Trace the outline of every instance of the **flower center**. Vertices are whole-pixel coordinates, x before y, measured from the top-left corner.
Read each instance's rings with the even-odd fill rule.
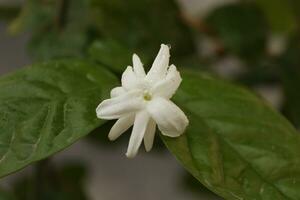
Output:
[[[152,95],[149,91],[145,90],[147,91],[144,91],[143,96],[144,100],[146,101],[150,101],[152,99]]]

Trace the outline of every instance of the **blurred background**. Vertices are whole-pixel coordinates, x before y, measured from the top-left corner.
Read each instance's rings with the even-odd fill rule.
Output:
[[[251,88],[268,101],[298,127],[300,122],[300,80],[299,31],[300,3],[296,0],[133,0],[126,1],[116,0],[26,0],[0,0],[0,75],[5,74],[32,63],[63,57],[86,57],[102,64],[110,66],[118,74],[130,61],[130,55],[134,52],[138,53],[149,66],[161,43],[166,42],[172,45],[171,59],[179,67],[192,68]],[[206,189],[185,171],[157,138],[154,150],[147,154],[142,151],[137,158],[130,160],[123,156],[127,147],[128,134],[112,144],[106,138],[111,122],[92,133],[88,137],[53,157],[26,168],[17,173],[0,180],[0,200],[70,200],[114,200],[151,199],[194,200],[198,199],[213,200],[221,199]]]

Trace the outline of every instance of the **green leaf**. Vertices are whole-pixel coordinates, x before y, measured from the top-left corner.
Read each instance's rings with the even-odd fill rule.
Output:
[[[32,57],[36,60],[41,60],[43,61],[55,58],[80,56],[84,54],[85,48],[89,45],[90,39],[89,28],[90,30],[89,5],[90,5],[88,0],[81,0],[73,1],[65,0],[57,1],[53,0],[45,1],[27,0],[20,15],[10,26],[10,32],[15,33],[22,31],[32,31],[32,36],[29,42],[29,50]]]
[[[190,124],[185,134],[178,138],[162,137],[169,149],[178,159],[189,172],[208,188],[226,199],[280,199],[295,200],[300,198],[300,137],[294,127],[283,117],[275,111],[262,100],[246,90],[222,81],[216,80],[209,77],[193,73],[184,73],[182,86],[175,97],[175,102],[185,111],[189,118]]]
[[[194,177],[190,174],[190,173],[187,172],[183,173],[182,182],[183,187],[187,189],[188,191],[192,192],[196,195],[199,196],[199,199],[212,200],[222,200],[224,199],[220,197],[216,195],[216,194],[209,190]]]
[[[35,60],[40,61],[45,61],[50,60],[56,58],[76,57],[80,57],[83,53],[84,49],[87,44],[87,39],[85,34],[80,31],[75,30],[71,29],[66,29],[62,32],[51,30],[42,34],[38,33],[32,37],[28,45],[28,49],[31,55]]]
[[[112,88],[117,82],[115,77],[109,72],[100,66],[82,61],[66,60],[34,65],[4,77],[0,78],[0,108],[1,112],[0,125],[0,177],[2,177],[16,171],[34,162],[50,156],[55,153],[64,149],[105,122],[96,118],[95,109],[100,102],[109,94],[108,90]]]
[[[212,28],[216,35],[224,46],[226,50],[243,58],[249,60],[258,59],[264,55],[266,46],[266,40],[268,33],[268,27],[265,19],[259,9],[252,4],[246,3],[239,3],[237,4],[232,4],[221,7],[212,12],[207,18],[206,21],[207,25]]]
[[[1,189],[0,190],[0,200],[16,200],[15,195],[14,197],[14,193],[13,195],[12,192]]]
[[[53,163],[49,160],[45,160],[36,164],[34,170],[32,174],[27,174],[23,177],[19,177],[12,185],[13,191],[18,200],[33,200],[31,199],[42,200],[88,200],[87,195],[84,186],[84,182],[86,178],[86,169],[83,165],[76,162],[67,163],[63,166],[59,168]]]
[[[9,28],[10,32],[14,34],[27,30],[40,30],[47,27],[48,25],[54,23],[53,19],[55,18],[56,14],[56,13],[52,11],[55,9],[57,5],[54,1],[50,0],[48,3],[37,0],[29,0],[25,2],[24,3],[20,13],[18,17],[11,23]]]
[[[179,10],[174,0],[133,0],[129,1],[117,0],[104,0],[100,1],[96,0],[91,1],[92,10],[91,11],[94,17],[95,22],[98,26],[98,29],[103,33],[104,37],[111,38],[120,42],[124,45],[144,52],[148,55],[156,51],[160,44],[163,43],[170,44],[172,47],[173,54],[180,55],[184,55],[194,51],[194,46],[191,33],[187,26],[181,21]]]
[[[300,67],[299,69],[300,61],[299,57],[300,47],[300,38],[298,37],[296,38],[292,38],[286,52],[280,57],[279,62],[279,73],[285,96],[284,112],[286,115],[293,123],[296,127],[300,127],[300,92],[299,94],[300,88]]]
[[[151,58],[143,53],[132,48],[127,47],[121,44],[114,40],[110,39],[102,39],[104,40],[99,40],[94,42],[89,49],[89,55],[92,60],[99,63],[103,64],[108,67],[112,70],[118,73],[122,73],[126,68],[128,65],[132,65],[132,58],[133,52],[137,53],[138,55],[141,59],[143,63],[146,70],[152,65],[149,63],[153,61],[149,59]]]
[[[5,21],[10,20],[16,17],[20,11],[20,8],[17,6],[10,6],[0,5],[0,21]]]
[[[295,31],[297,27],[297,18],[290,0],[254,0],[264,13],[274,31],[282,33],[289,33]]]
[[[115,41],[107,39],[108,40],[104,40],[96,41],[94,42],[89,49],[89,53],[90,57],[92,60],[103,64],[109,67],[114,71],[119,73],[123,72],[126,68],[127,66],[131,64],[132,53],[129,49]]]

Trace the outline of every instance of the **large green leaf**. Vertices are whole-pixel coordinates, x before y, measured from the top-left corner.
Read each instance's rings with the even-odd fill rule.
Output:
[[[104,69],[100,66],[82,61],[73,61],[58,61],[34,65],[4,77],[0,78],[0,108],[1,112],[0,119],[0,177],[1,177],[20,169],[33,162],[47,157],[67,147],[89,133],[104,122],[96,118],[95,109],[98,103],[106,97],[109,89],[117,83],[116,78],[109,72]]]
[[[163,139],[167,146],[189,172],[208,188],[226,199],[243,199],[247,200],[260,199],[268,200],[287,199],[300,199],[300,138],[297,132],[291,124],[262,100],[244,89],[208,77],[186,72],[183,76],[183,84],[175,97],[175,101],[188,115],[190,124],[186,132],[183,136],[174,139],[165,137]]]

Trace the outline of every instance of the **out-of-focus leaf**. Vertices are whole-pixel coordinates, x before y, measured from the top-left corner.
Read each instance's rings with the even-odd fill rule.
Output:
[[[254,86],[270,84],[274,84],[278,83],[279,76],[278,73],[277,67],[277,63],[271,60],[268,60],[268,61],[261,63],[256,64],[255,66],[251,66],[251,68],[248,68],[247,71],[240,75],[237,79],[238,82],[248,86]]]
[[[2,189],[0,189],[0,200],[16,200],[15,196],[10,192],[8,191],[6,191]]]
[[[258,59],[263,56],[265,52],[266,42],[268,27],[262,14],[259,9],[252,4],[244,3],[238,4],[232,4],[221,7],[217,9],[208,16],[206,20],[207,25],[212,28],[216,35],[224,46],[225,50],[238,55],[245,59],[250,60],[254,60]]]
[[[110,90],[117,82],[116,77],[100,66],[87,62],[76,60],[66,60],[34,65],[4,77],[0,78],[0,108],[1,112],[0,125],[0,177],[2,177],[16,171],[36,161],[40,160],[66,148],[82,137],[83,137],[105,122],[97,119],[95,112],[98,103],[106,97]]]
[[[121,74],[125,70],[127,66],[132,66],[132,56],[135,52],[141,59],[147,72],[152,64],[152,60],[151,56],[147,55],[142,51],[135,50],[131,48],[126,47],[117,42],[113,40],[108,39],[106,40],[99,40],[94,42],[91,46],[89,50],[89,54],[91,59],[106,66],[115,72]],[[196,54],[192,54],[190,55],[182,56],[177,57],[175,56],[171,58],[171,62],[176,64],[177,67],[182,68],[192,68],[197,69],[204,68]]]
[[[14,34],[21,32],[21,31],[30,30],[36,31],[45,28],[54,22],[54,18],[56,17],[56,13],[53,10],[59,5],[52,0],[45,2],[37,0],[29,0],[25,2],[24,3],[22,9],[19,15],[11,24],[9,28],[10,32]]]
[[[56,169],[52,164],[48,162],[40,163],[37,164],[35,173],[26,176],[20,179],[13,185],[14,191],[17,197],[16,200],[30,200],[34,199],[39,200],[88,200],[84,187],[85,175],[86,175],[84,166],[78,164],[72,163],[68,164],[60,169]]]
[[[78,1],[62,0],[58,1],[52,0],[47,1],[27,0],[20,15],[10,26],[10,31],[14,33],[29,30],[32,32],[32,37],[29,43],[29,50],[34,59],[39,60],[48,60],[52,58],[75,56],[79,56],[83,54],[85,49],[90,41],[89,34],[89,0],[76,0]]]
[[[16,17],[20,11],[20,8],[16,6],[1,6],[0,4],[0,21],[6,20],[10,20]]]
[[[194,69],[199,71],[200,70],[205,71],[210,69],[207,67],[207,63],[200,59],[198,55],[195,53],[196,54],[192,54],[180,57],[176,57],[172,58],[171,56],[172,62],[173,63],[175,63],[177,67],[188,69]]]
[[[53,31],[48,32],[43,34],[37,34],[31,38],[31,40],[28,45],[29,50],[31,54],[35,59],[40,61],[49,60],[53,58],[61,58],[72,57],[77,56],[78,57],[82,55],[84,49],[87,44],[86,35],[81,32],[76,31],[71,29],[65,30],[61,32]]]
[[[175,97],[175,102],[187,113],[190,123],[185,134],[178,138],[162,137],[169,149],[179,160],[187,170],[208,188],[226,199],[262,199],[266,200],[273,199],[296,200],[300,198],[300,136],[292,125],[283,117],[269,106],[265,102],[246,90],[219,80],[193,73],[184,73],[182,85]]]
[[[254,0],[264,13],[268,20],[273,30],[282,33],[289,33],[293,31],[297,28],[297,19],[292,6],[290,0]]]
[[[299,38],[297,39],[292,39],[289,46],[287,51],[281,56],[280,61],[280,77],[283,84],[284,91],[285,95],[285,101],[284,112],[291,121],[298,127],[300,127],[300,59],[299,55],[300,51],[300,42]]]
[[[132,53],[127,48],[112,40],[103,40],[101,41],[95,41],[91,46],[89,50],[89,54],[92,60],[103,63],[105,65],[110,67],[115,71],[120,72],[125,71],[123,70],[127,68],[125,67],[131,63],[130,57],[131,59]]]
[[[132,65],[132,60],[131,60],[134,50],[132,50],[127,47],[123,46],[119,43],[113,40],[107,39],[108,40],[95,41],[91,46],[89,50],[89,54],[92,60],[103,64],[107,66],[113,70],[114,71],[120,73],[124,71],[128,65]],[[142,56],[143,63],[145,61]]]
[[[170,44],[175,55],[184,55],[194,51],[194,47],[189,29],[182,23],[177,6],[173,0],[133,0],[129,1],[117,0],[106,0],[100,1],[96,0],[92,0],[93,15],[95,18],[98,27],[105,37],[112,38],[119,41],[130,48],[136,49],[147,54],[151,53],[156,51],[158,46],[162,43]]]
[[[92,60],[102,64],[112,69],[115,73],[121,74],[125,70],[127,66],[132,66],[132,56],[135,52],[141,59],[147,72],[151,66],[153,61],[152,59],[156,55],[152,53],[153,56],[146,54],[142,50],[140,51],[133,48],[126,47],[120,43],[114,40],[110,39],[99,40],[94,42],[89,49],[89,55]],[[177,57],[175,56],[171,58],[171,62],[176,63],[177,67],[203,69],[205,65],[201,65],[199,58],[194,53],[190,55],[180,56]],[[159,48],[159,46],[156,47]]]

